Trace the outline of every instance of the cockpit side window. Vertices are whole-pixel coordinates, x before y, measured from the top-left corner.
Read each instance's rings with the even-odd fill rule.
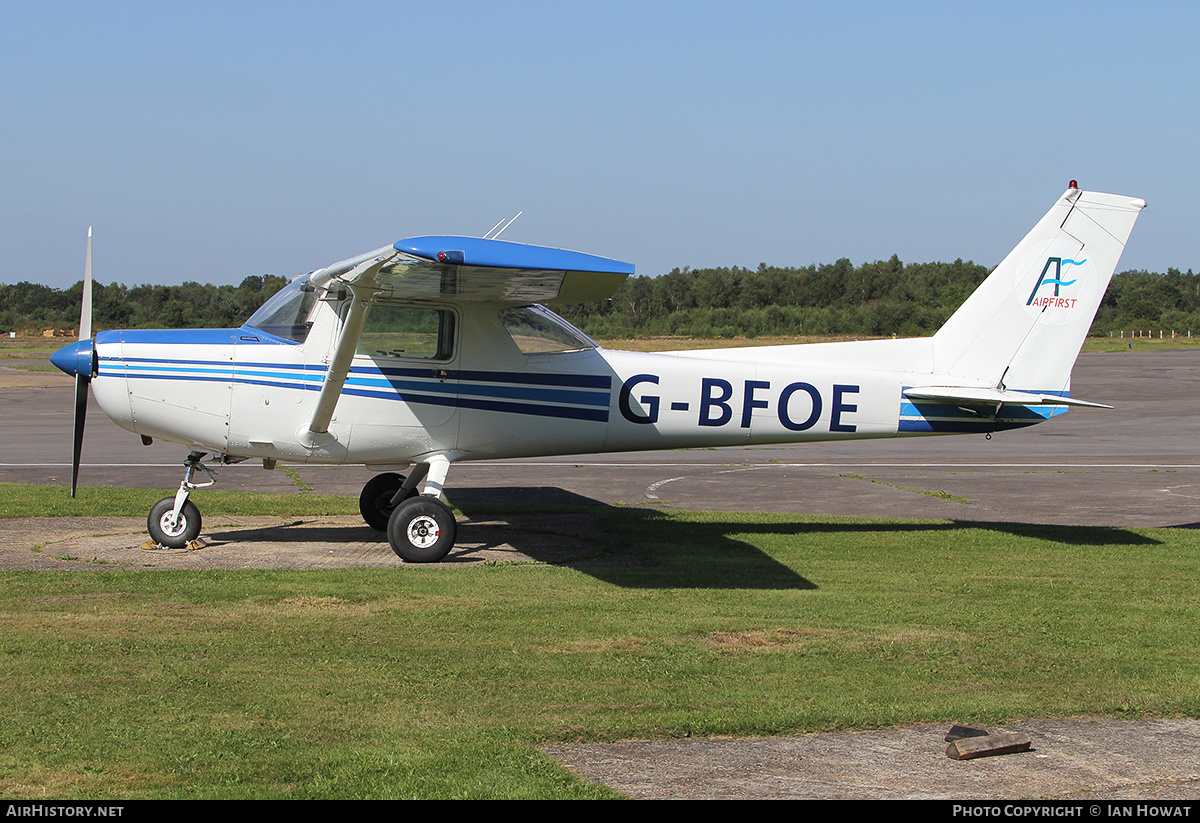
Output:
[[[305,341],[312,326],[311,314],[318,297],[316,290],[309,282],[307,275],[294,280],[278,292],[265,303],[246,321],[246,325],[271,335],[298,343]]]
[[[450,310],[377,302],[371,306],[355,353],[372,357],[407,358],[434,360],[450,360],[453,356],[454,332],[454,315]]]
[[[597,348],[597,344],[569,323],[542,306],[533,305],[522,307],[501,309],[499,317],[519,350],[525,354],[536,354],[577,351]]]

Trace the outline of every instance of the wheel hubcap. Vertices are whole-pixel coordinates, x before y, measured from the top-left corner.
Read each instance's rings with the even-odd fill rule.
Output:
[[[407,530],[409,542],[417,548],[428,548],[436,543],[440,535],[440,529],[435,519],[428,516],[419,516],[410,523]]]
[[[186,528],[186,518],[181,514],[177,519],[173,518],[171,511],[167,511],[162,517],[159,522],[160,527],[165,534],[173,537],[183,533]]]

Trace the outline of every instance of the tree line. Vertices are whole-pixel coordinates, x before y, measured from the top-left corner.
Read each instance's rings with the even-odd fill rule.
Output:
[[[904,264],[896,257],[855,266],[845,257],[831,264],[789,267],[675,269],[664,275],[628,277],[610,301],[559,307],[558,312],[594,337],[611,338],[662,335],[713,337],[794,335],[917,336],[932,334],[985,278],[990,269],[969,261]],[[93,328],[217,328],[238,326],[288,279],[273,275],[253,275],[236,286],[201,284],[123,286],[93,283]],[[1165,274],[1132,269],[1114,276],[1092,327],[1093,335],[1156,329],[1200,333],[1200,275],[1171,268]],[[0,331],[39,333],[49,328],[73,329],[78,327],[82,282],[61,290],[26,282],[0,286]]]
[[[272,295],[288,282],[288,278],[272,275],[254,275],[245,278],[239,286],[202,284],[189,281],[177,286],[143,285],[130,287],[116,283],[108,285],[93,281],[93,329],[138,328],[222,328],[238,326]],[[62,290],[23,281],[13,285],[0,284],[0,330],[39,334],[46,329],[78,329],[82,296],[82,280],[70,288]]]
[[[894,254],[892,258],[855,267],[847,258],[828,264],[784,268],[761,265],[756,269],[737,268],[677,269],[657,277],[628,277],[610,301],[561,308],[559,313],[593,336],[611,338],[662,335],[713,337],[796,335],[922,336],[934,333],[991,272],[987,267],[968,261],[903,264]],[[1091,329],[1093,335],[1161,329],[1200,333],[1200,275],[1172,268],[1165,274],[1130,269],[1113,277]]]

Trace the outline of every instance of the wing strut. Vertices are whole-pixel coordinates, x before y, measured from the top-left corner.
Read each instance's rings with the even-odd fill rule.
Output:
[[[351,294],[349,311],[341,329],[317,402],[312,420],[307,429],[299,433],[300,441],[310,448],[318,446],[331,440],[328,429],[350,369],[371,303],[375,285],[375,277],[383,266],[397,256],[397,252],[389,247],[383,254],[360,263],[345,274],[331,278],[344,282]]]

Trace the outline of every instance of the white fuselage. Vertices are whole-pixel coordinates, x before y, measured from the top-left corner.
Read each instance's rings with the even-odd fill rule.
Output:
[[[343,316],[333,303],[323,303],[314,311],[311,331],[300,344],[252,329],[106,332],[97,336],[98,371],[91,385],[101,408],[119,425],[135,433],[234,458],[263,458],[290,462],[397,466],[444,454],[452,460],[882,437],[910,434],[981,432],[1030,425],[1063,409],[1007,409],[1003,412],[914,404],[902,396],[904,387],[929,383],[933,378],[911,364],[928,361],[928,339],[652,354],[597,349],[523,354],[496,315],[504,307],[481,302],[437,307],[456,315],[453,351],[441,360],[357,354],[325,436],[305,438]]]

